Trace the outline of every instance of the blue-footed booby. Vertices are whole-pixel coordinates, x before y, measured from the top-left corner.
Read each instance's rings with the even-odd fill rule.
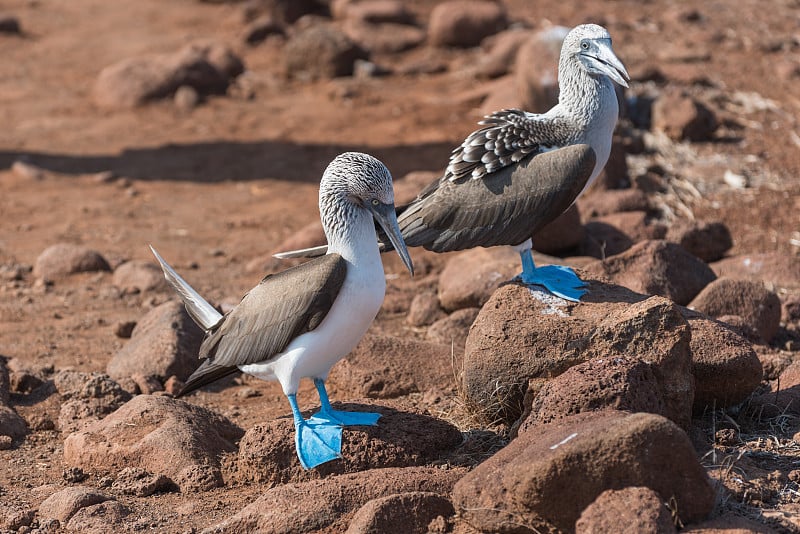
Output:
[[[536,114],[511,108],[493,113],[479,123],[482,127],[468,135],[464,142],[453,151],[443,176],[423,190],[411,203],[398,209],[398,223],[407,246],[420,246],[438,253],[480,246],[511,245],[519,252],[522,262],[521,280],[527,284],[541,285],[562,298],[577,301],[585,293],[584,284],[570,268],[551,265],[536,268],[533,261],[531,236],[566,210],[597,177],[607,162],[619,111],[614,82],[627,87],[628,75],[622,63],[613,52],[609,32],[596,24],[585,24],[573,28],[564,39],[559,60],[558,77],[560,91],[558,103],[546,113]],[[281,258],[319,255],[325,251],[325,246],[277,254]],[[382,248],[387,251],[392,245],[384,242]]]
[[[413,276],[413,266],[397,224],[391,175],[382,163],[369,155],[351,152],[337,156],[326,169],[320,182],[319,205],[322,223],[329,244],[326,255],[265,278],[244,296],[236,307],[223,316],[177,274],[151,246],[167,280],[181,297],[189,314],[207,333],[199,351],[203,362],[188,379],[178,397],[239,370],[265,380],[278,380],[291,406],[296,430],[295,439],[297,454],[302,465],[306,470],[341,456],[342,425],[376,425],[380,414],[337,411],[331,407],[324,383],[332,366],[355,347],[377,314],[385,296],[385,278],[376,235],[376,222]],[[295,397],[302,377],[312,377],[320,398],[321,410],[307,421],[303,419]]]

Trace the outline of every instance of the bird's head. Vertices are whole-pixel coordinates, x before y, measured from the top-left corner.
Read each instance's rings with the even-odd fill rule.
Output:
[[[630,78],[624,66],[612,50],[612,43],[610,35],[606,29],[596,24],[583,24],[572,29],[567,35],[562,46],[562,56],[566,54],[575,60],[579,66],[592,76],[606,76],[622,86],[627,87]]]
[[[339,155],[329,164],[323,176],[320,191],[320,206],[322,217],[326,217],[325,210],[327,203],[324,198],[330,195],[342,197],[356,209],[362,209],[368,211],[386,233],[404,264],[413,276],[413,265],[398,225],[395,208],[392,177],[389,171],[381,161],[367,154],[355,152],[348,152]],[[332,205],[326,207],[331,209]]]

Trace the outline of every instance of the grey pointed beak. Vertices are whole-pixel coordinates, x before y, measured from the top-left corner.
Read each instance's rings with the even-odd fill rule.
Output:
[[[366,203],[374,217],[386,233],[394,248],[413,277],[414,271],[413,264],[401,233],[397,220],[395,208],[394,204],[385,204],[381,203],[374,205],[371,203]]]
[[[597,48],[597,55],[593,57],[597,62],[597,67],[610,77],[615,82],[624,87],[629,87],[628,82],[630,81],[630,77],[622,63],[612,50],[610,41],[600,43]]]

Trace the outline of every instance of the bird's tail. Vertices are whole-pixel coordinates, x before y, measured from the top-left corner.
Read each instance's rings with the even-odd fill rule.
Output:
[[[203,330],[207,331],[218,323],[222,316],[215,308],[198,294],[181,276],[177,274],[167,262],[162,258],[152,245],[149,247],[159,262],[166,279],[181,298],[189,315]]]

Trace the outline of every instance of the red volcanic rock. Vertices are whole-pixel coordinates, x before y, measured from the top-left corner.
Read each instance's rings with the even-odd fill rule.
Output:
[[[520,107],[529,111],[542,113],[547,111],[557,103],[559,92],[557,81],[557,73],[561,47],[568,28],[560,26],[556,26],[534,33],[519,47],[514,68],[514,79],[516,92],[520,101]]]
[[[745,279],[763,282],[785,289],[800,289],[800,257],[781,253],[763,253],[759,254],[747,254],[725,258],[711,265],[718,276],[736,279]]]
[[[203,408],[163,396],[138,395],[111,414],[68,436],[64,442],[64,462],[69,466],[80,467],[86,470],[121,470],[128,467],[138,467],[167,477],[184,491],[209,489],[223,484],[219,468],[219,457],[221,453],[235,450],[233,443],[243,435],[243,431],[224,417]]]
[[[478,414],[490,421],[499,419],[511,425],[523,413],[522,401],[530,379],[557,377],[572,366],[593,358],[625,357],[645,362],[652,367],[663,389],[667,415],[682,426],[687,426],[691,415],[694,380],[690,373],[689,328],[678,307],[664,298],[656,297],[646,298],[619,287],[590,282],[589,292],[577,306],[553,297],[514,283],[501,287],[482,309],[472,327],[466,344],[462,372],[462,387],[465,398]]]
[[[753,328],[764,341],[769,342],[779,329],[781,317],[781,301],[775,293],[765,288],[763,283],[746,280],[736,280],[728,278],[720,278],[708,284],[691,302],[689,307],[712,317],[719,317],[727,315],[738,315],[749,325]]]
[[[446,315],[440,307],[438,299],[434,291],[424,291],[415,295],[410,306],[406,317],[406,321],[413,326],[419,327],[429,325],[440,319]]]
[[[169,286],[160,268],[152,262],[139,260],[134,260],[123,263],[114,270],[112,281],[113,285],[122,290],[128,291],[135,290],[142,292],[155,290],[162,291],[168,290]]]
[[[632,486],[646,487],[655,491],[663,502],[675,498],[680,519],[686,523],[703,519],[713,510],[715,491],[698,459],[687,435],[673,423],[658,415],[640,413],[630,414],[611,410],[574,415],[520,434],[507,446],[462,478],[453,489],[453,503],[458,517],[479,531],[503,533],[519,532],[520,523],[541,532],[559,531],[572,532],[582,512],[606,490],[617,490]]]
[[[338,388],[350,392],[355,396],[386,399],[426,390],[433,387],[449,387],[452,383],[451,346],[405,338],[367,334],[350,354],[333,368],[328,380]]]
[[[486,37],[494,34],[505,29],[508,25],[507,15],[502,5],[494,2],[471,0],[449,0],[439,4],[432,10],[428,25],[428,34],[431,44],[438,46],[470,47],[478,45]]]
[[[455,513],[451,502],[446,498],[433,492],[410,492],[386,496],[371,500],[357,511],[345,534],[427,534],[429,524],[438,517],[447,518]]]
[[[705,141],[711,139],[718,126],[718,121],[714,112],[702,103],[688,95],[675,91],[666,91],[654,101],[652,112],[652,126],[654,130],[662,131],[674,140]]]
[[[735,405],[743,401],[760,385],[763,373],[762,365],[751,344],[724,325],[705,316],[687,310],[685,314],[692,332],[690,346],[692,357],[692,373],[695,378],[694,412],[699,414],[707,407],[720,408]]]
[[[734,245],[730,232],[723,222],[711,222],[707,223],[692,221],[693,222],[679,220],[669,226],[665,239],[680,245],[693,255],[707,262],[711,262],[721,259],[728,250]]]
[[[640,242],[621,254],[587,265],[586,270],[593,275],[608,277],[615,282],[640,293],[667,297],[679,304],[686,305],[707,285],[716,278],[714,272],[701,260],[690,254],[678,245],[661,240]]]
[[[651,365],[643,361],[625,356],[596,358],[572,367],[557,377],[546,382],[535,397],[530,408],[530,415],[523,421],[521,429],[543,424],[571,415],[587,411],[597,411],[609,408],[634,412],[647,412],[666,416],[666,404],[663,395],[663,386],[659,382]]]
[[[665,504],[663,499],[652,489],[644,487],[628,487],[620,490],[607,490],[600,494],[591,505],[584,509],[575,525],[575,534],[587,534],[605,532],[614,532],[620,534],[638,534],[647,532],[663,534],[675,533],[676,529],[670,511]]]
[[[576,203],[580,208],[581,213],[585,220],[621,212],[641,211],[648,212],[652,209],[647,195],[641,189],[630,188],[628,189],[611,189],[607,190],[593,189],[579,198]]]
[[[280,485],[267,490],[261,497],[231,517],[202,532],[222,534],[245,532],[311,532],[326,529],[331,532],[341,532],[345,530],[353,513],[373,499],[411,492],[426,492],[444,496],[449,495],[456,481],[464,475],[464,469],[448,469],[411,467],[407,468],[377,468],[362,472],[335,476],[320,480]]]
[[[98,373],[91,374],[68,370],[59,372],[54,378],[54,383],[63,400],[60,410],[58,422],[58,429],[65,434],[77,430],[90,423],[99,419],[116,410],[131,398],[131,395],[107,375]]]
[[[329,24],[317,24],[304,29],[293,35],[286,44],[284,48],[284,57],[286,73],[290,78],[307,79],[324,79],[352,75],[354,63],[358,59],[366,59],[368,55],[366,51],[353,42],[344,32]]]
[[[448,261],[439,278],[438,294],[441,307],[447,311],[453,311],[463,308],[482,306],[502,283],[512,278],[521,270],[520,256],[509,247],[499,247],[485,248],[479,247],[460,252],[452,256]]]
[[[388,467],[405,467],[425,465],[450,452],[462,443],[462,435],[457,429],[448,423],[430,416],[408,411],[401,404],[381,405],[344,403],[333,403],[338,410],[379,412],[382,416],[376,426],[357,426],[344,428],[342,440],[342,458],[323,464],[312,470],[305,470],[301,467],[295,451],[295,428],[291,418],[279,418],[256,426],[247,431],[240,443],[237,465],[237,475],[241,480],[267,484],[271,486],[293,482],[299,482],[341,474]]]
[[[107,500],[100,503],[80,508],[66,524],[66,530],[72,532],[84,532],[88,533],[97,532],[108,532],[112,526],[120,525],[126,516],[130,515],[130,510],[122,504],[115,500]]]
[[[92,89],[93,100],[98,106],[106,108],[132,108],[152,100],[170,97],[182,86],[191,87],[200,94],[223,94],[232,80],[244,71],[243,63],[225,46],[213,43],[196,43],[185,46],[173,54],[161,54],[129,58],[104,68],[98,76]]]
[[[174,375],[184,381],[200,364],[198,353],[204,334],[201,328],[195,324],[186,311],[182,303],[175,301],[170,301],[151,310],[137,322],[130,339],[123,348],[114,355],[106,367],[108,374],[115,379],[122,379],[137,375],[159,376],[162,380]]]
[[[433,323],[428,329],[426,335],[427,339],[435,343],[446,345],[453,347],[463,348],[471,326],[479,312],[479,308],[465,308],[456,311],[445,317]]]
[[[76,486],[63,489],[53,494],[40,504],[38,511],[40,517],[50,519],[56,519],[64,524],[82,508],[100,503],[114,498],[97,491],[92,488],[81,486]]]
[[[101,254],[86,247],[67,243],[60,243],[49,247],[42,252],[37,259],[33,268],[33,275],[39,278],[54,279],[81,272],[111,271],[109,264]]]
[[[702,522],[690,525],[686,528],[681,530],[681,534],[778,534],[778,531],[764,524],[740,515],[736,515],[732,513],[728,513],[721,516]]]
[[[626,211],[606,215],[596,218],[586,223],[586,236],[582,248],[583,254],[600,258],[606,258],[623,252],[636,243],[645,240],[660,239],[664,237],[666,229],[663,225],[654,221],[646,211]]]

